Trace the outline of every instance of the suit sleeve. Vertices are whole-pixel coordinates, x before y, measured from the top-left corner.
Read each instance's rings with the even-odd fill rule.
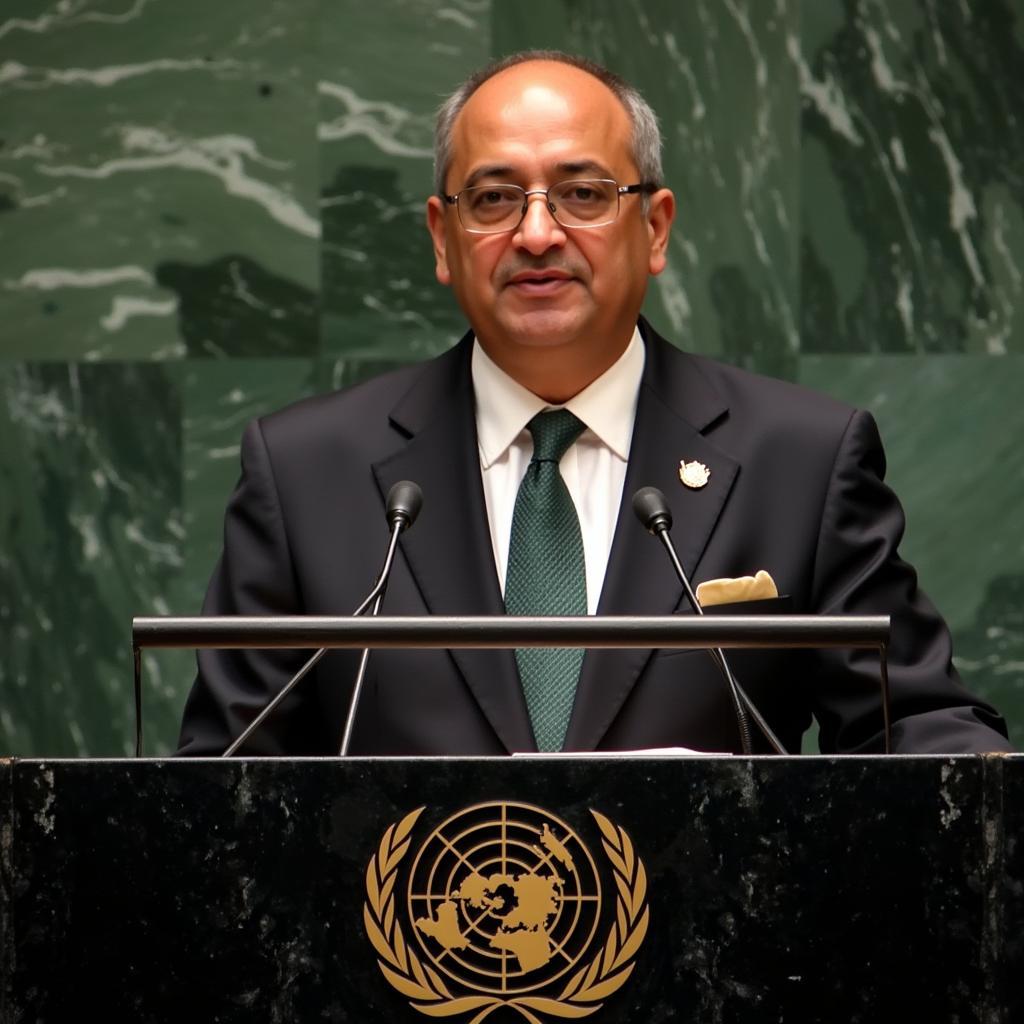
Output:
[[[885,459],[876,424],[868,412],[853,413],[838,449],[823,509],[813,572],[813,609],[820,614],[891,615],[891,636],[888,657],[894,753],[970,753],[1013,750],[1006,737],[1006,727],[997,712],[965,689],[952,663],[951,637],[945,622],[918,586],[915,569],[899,557],[898,548],[905,526],[904,513],[893,491],[884,483]],[[883,731],[880,697],[878,653],[871,650],[823,651],[810,680],[811,701],[820,727],[822,752],[868,753],[881,751]]]
[[[292,615],[304,613],[302,596],[297,585],[271,461],[259,421],[248,424],[241,443],[242,473],[225,515],[223,552],[213,574],[202,609],[203,615]],[[296,672],[310,651],[204,650],[197,654],[198,673],[184,711],[178,753],[190,756],[218,756]],[[273,715],[239,753],[275,756],[325,752],[318,726],[300,695],[303,686],[314,682],[307,678],[275,711]]]

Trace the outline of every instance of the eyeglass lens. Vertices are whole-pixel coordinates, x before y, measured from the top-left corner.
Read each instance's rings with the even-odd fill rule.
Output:
[[[558,223],[568,227],[596,226],[614,219],[617,214],[619,198],[616,182],[608,180],[570,180],[551,186],[547,192],[547,206]],[[459,214],[465,227],[472,230],[495,231],[514,229],[521,221],[526,209],[526,193],[520,186],[499,184],[468,188],[459,193],[458,204]]]

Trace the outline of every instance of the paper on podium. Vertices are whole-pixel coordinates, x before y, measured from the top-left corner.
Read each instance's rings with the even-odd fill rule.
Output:
[[[732,756],[731,752],[722,752],[700,751],[683,747],[661,747],[618,751],[569,751],[547,752],[513,752],[512,757],[555,758],[621,758],[644,757],[665,757],[682,756],[711,757]]]

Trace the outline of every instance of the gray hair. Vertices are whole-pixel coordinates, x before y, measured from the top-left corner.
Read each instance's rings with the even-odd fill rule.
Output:
[[[479,70],[459,86],[439,108],[435,124],[434,151],[434,189],[439,196],[445,196],[445,183],[453,158],[453,128],[458,115],[471,96],[487,81],[508,68],[531,61],[546,61],[562,63],[580,69],[602,82],[617,98],[625,109],[632,126],[631,149],[641,182],[660,186],[662,182],[661,139],[657,116],[638,90],[616,74],[590,59],[556,50],[535,49],[518,52],[494,62]]]

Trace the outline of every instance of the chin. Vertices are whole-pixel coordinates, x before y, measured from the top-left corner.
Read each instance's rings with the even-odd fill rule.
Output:
[[[552,348],[571,344],[579,339],[585,331],[586,326],[580,315],[553,310],[539,310],[526,316],[517,316],[513,322],[498,323],[499,330],[515,344],[527,347]]]

